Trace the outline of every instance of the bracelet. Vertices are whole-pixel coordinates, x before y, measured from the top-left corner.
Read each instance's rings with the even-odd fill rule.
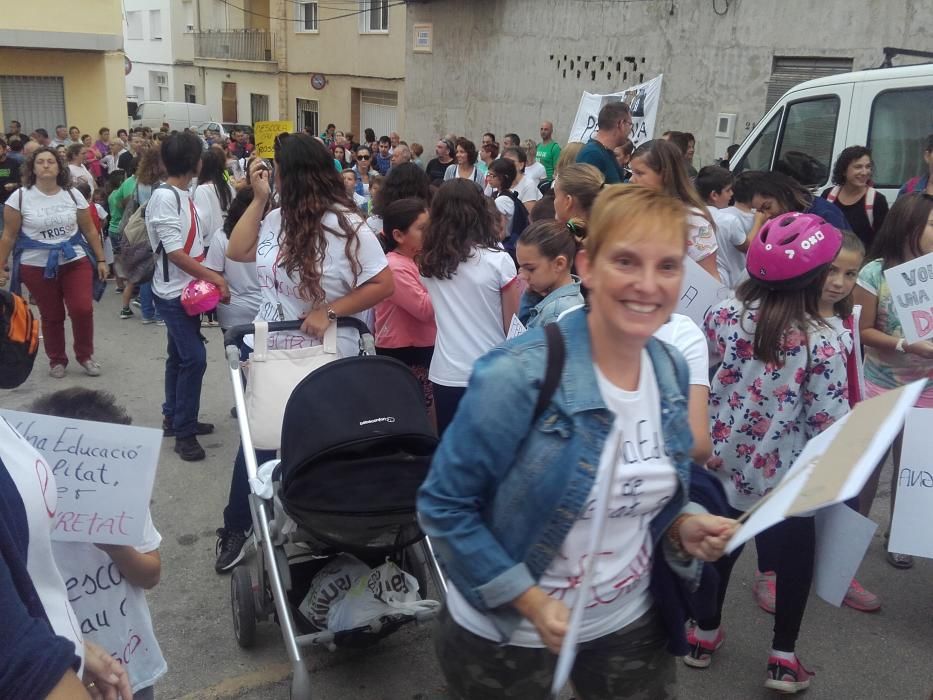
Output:
[[[98,258],[97,263],[102,264],[106,264],[106,260],[100,259],[99,260]]]
[[[683,522],[691,516],[688,514],[683,513],[678,515],[670,526],[667,531],[667,538],[673,548],[680,553],[687,554],[683,546],[680,530]]]

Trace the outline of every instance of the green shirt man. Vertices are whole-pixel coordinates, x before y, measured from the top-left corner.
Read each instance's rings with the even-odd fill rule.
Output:
[[[544,121],[540,127],[540,131],[541,143],[537,146],[536,153],[536,161],[540,163],[544,166],[548,180],[553,180],[554,172],[561,150],[560,146],[552,140],[553,124],[549,121]]]

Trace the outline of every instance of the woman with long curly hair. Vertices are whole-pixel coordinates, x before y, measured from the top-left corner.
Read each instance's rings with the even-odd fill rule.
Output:
[[[41,147],[29,156],[24,164],[21,188],[9,195],[4,212],[3,236],[0,240],[0,284],[6,284],[5,270],[9,255],[13,253],[11,291],[18,293],[20,278],[35,299],[39,309],[45,350],[50,362],[50,375],[55,378],[64,378],[67,364],[65,329],[66,311],[71,320],[76,360],[86,374],[98,377],[101,366],[93,359],[93,282],[95,278],[106,279],[108,270],[100,237],[89,214],[87,201],[80,192],[72,188],[71,176],[65,161],[53,148]]]
[[[430,223],[425,233],[419,263],[421,274],[434,308],[437,334],[429,375],[434,393],[438,430],[441,434],[451,420],[466,389],[474,361],[504,340],[513,315],[519,310],[520,293],[514,261],[500,245],[493,212],[481,190],[470,180],[457,178],[444,184],[433,198],[430,214]]]
[[[275,181],[280,207],[264,215],[270,195],[270,176],[264,161],[258,159],[250,165],[250,182],[254,191],[254,198],[233,230],[228,242],[227,257],[237,262],[255,262],[262,294],[257,320],[278,321],[303,319],[301,330],[270,334],[270,348],[296,348],[319,344],[326,330],[337,317],[352,316],[364,319],[363,313],[392,294],[394,287],[392,274],[376,236],[355,211],[355,206],[334,166],[331,152],[307,134],[280,135],[275,144]],[[349,356],[358,353],[358,336],[355,329],[338,329],[339,354]]]

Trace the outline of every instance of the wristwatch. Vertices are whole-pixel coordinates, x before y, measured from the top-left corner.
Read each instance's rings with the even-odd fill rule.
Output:
[[[900,353],[907,353],[906,345],[906,341],[904,338],[900,338],[897,343],[895,350]]]
[[[333,322],[337,320],[338,316],[336,312],[332,307],[327,307],[327,317],[329,321]]]

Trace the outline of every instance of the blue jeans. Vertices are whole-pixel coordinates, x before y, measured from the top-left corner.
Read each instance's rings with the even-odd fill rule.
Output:
[[[159,318],[154,305],[154,297],[151,283],[144,283],[138,286],[138,293],[140,301],[141,312],[144,319],[157,319]]]
[[[189,316],[183,308],[179,298],[167,300],[154,295],[155,310],[165,322],[168,342],[165,369],[165,402],[162,408],[163,415],[171,424],[178,438],[195,436],[203,376],[206,370],[206,352],[200,332],[200,321],[198,316]]]

